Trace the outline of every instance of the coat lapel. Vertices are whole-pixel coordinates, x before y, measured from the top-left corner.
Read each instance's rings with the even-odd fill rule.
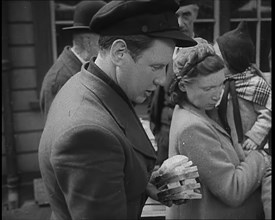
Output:
[[[76,57],[72,51],[71,51],[69,46],[66,46],[63,51],[64,56],[60,56],[62,60],[64,65],[68,67],[67,70],[70,71],[70,75],[72,76],[78,72],[79,72],[80,67],[82,66],[82,62]]]
[[[109,86],[106,82],[89,72],[85,68],[89,65],[83,65],[81,71],[81,82],[92,92],[99,98],[106,109],[114,119],[126,136],[136,150],[149,157],[156,159],[155,151],[138,117],[135,112],[131,109],[126,101],[122,97],[118,95],[114,89]]]

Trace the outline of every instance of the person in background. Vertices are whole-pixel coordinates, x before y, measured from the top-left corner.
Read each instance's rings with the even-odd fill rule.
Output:
[[[252,62],[255,56],[255,48],[249,33],[247,23],[242,20],[237,28],[224,34],[216,39],[214,47],[216,51],[224,61],[226,68],[226,76],[224,93],[218,108],[219,117],[223,126],[231,136],[235,147],[240,147],[247,151],[266,148],[265,146],[268,145],[268,153],[271,154],[271,128],[272,124],[271,115],[272,111],[271,100],[271,86],[267,82],[259,69]],[[269,193],[263,193],[263,202],[265,210],[265,215],[267,219],[271,218],[271,170],[266,173],[266,178],[263,179],[262,190]]]
[[[267,170],[271,168],[271,163],[268,157],[263,150],[250,151],[247,155],[242,157],[243,153],[239,153],[236,151],[245,151],[241,148],[235,148],[232,144],[231,138],[224,128],[207,116],[207,112],[214,108],[219,100],[224,86],[225,74],[225,68],[222,59],[215,53],[213,47],[209,44],[203,43],[187,50],[183,50],[178,54],[174,60],[174,74],[173,82],[170,87],[173,99],[176,104],[173,114],[170,131],[169,150],[169,158],[176,155],[184,155],[188,157],[198,169],[199,176],[198,181],[201,185],[202,199],[189,201],[185,204],[166,209],[166,219],[263,219],[264,215],[263,206],[261,202],[261,184]]]
[[[148,111],[150,123],[150,127],[154,135],[157,146],[157,164],[160,165],[168,158],[169,134],[170,125],[174,106],[170,100],[170,96],[168,90],[173,75],[172,64],[170,64],[167,69],[167,78],[166,82],[164,86],[159,86],[157,90],[153,94],[149,103]],[[177,1],[179,5],[179,9],[175,12],[178,19],[178,23],[182,32],[191,38],[195,38],[194,27],[194,23],[198,15],[199,7],[196,0],[181,0]],[[176,47],[174,53],[173,57],[182,49],[186,48]]]
[[[67,81],[71,77],[75,74],[80,71],[82,64],[90,60],[91,56],[96,56],[98,52],[98,40],[99,36],[89,29],[89,24],[93,16],[102,6],[106,4],[104,1],[82,1],[77,4],[74,13],[73,22],[73,26],[65,28],[63,28],[67,33],[72,35],[72,40],[73,46],[66,46],[56,61],[46,74],[43,80],[41,89],[40,94],[40,108],[46,119],[47,115],[52,102],[54,98],[60,89]]]
[[[132,103],[143,103],[157,87],[165,82],[166,76],[166,67],[171,60],[175,46],[185,47],[196,45],[196,41],[180,32],[175,12],[179,6],[171,0],[153,1],[111,1],[101,8],[93,17],[89,28],[99,35],[99,51],[97,57],[84,64],[80,72],[71,77],[58,93],[52,103],[42,135],[39,146],[39,163],[42,177],[52,210],[53,219],[71,219],[75,220],[84,219],[140,219],[143,207],[148,197],[158,200],[157,194],[159,190],[152,184],[155,179],[150,177],[155,165],[156,158],[155,151],[136,113]]]

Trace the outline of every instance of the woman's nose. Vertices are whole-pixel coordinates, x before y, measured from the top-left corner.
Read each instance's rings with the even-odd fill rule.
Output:
[[[219,88],[218,88],[216,92],[214,94],[212,98],[213,100],[218,101],[221,97],[223,90],[223,88],[221,87]]]
[[[212,98],[214,101],[218,101],[219,99],[219,95],[218,94],[214,94],[212,97]]]

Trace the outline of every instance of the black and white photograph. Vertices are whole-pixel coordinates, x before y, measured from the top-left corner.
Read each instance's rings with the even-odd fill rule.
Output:
[[[154,220],[227,219],[231,220],[256,219],[272,219],[272,26],[272,0],[2,0],[2,220],[123,220]]]

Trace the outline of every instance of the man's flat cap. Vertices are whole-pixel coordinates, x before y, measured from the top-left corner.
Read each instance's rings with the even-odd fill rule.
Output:
[[[198,43],[191,38],[184,34],[180,31],[177,18],[175,13],[178,8],[178,4],[172,0],[157,0],[129,1],[126,0],[122,1],[112,1],[104,6],[95,14],[90,23],[90,27],[94,32],[103,36],[126,35],[140,35],[140,34],[158,38],[166,38],[174,40],[177,47],[185,47],[194,46]]]

